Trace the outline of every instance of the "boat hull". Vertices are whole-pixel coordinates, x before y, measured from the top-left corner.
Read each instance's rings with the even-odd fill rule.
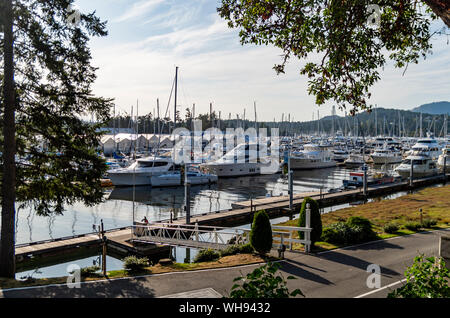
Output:
[[[401,156],[395,157],[391,157],[375,156],[371,156],[372,159],[374,164],[388,164],[399,163],[401,162],[403,158]]]
[[[203,166],[208,169],[212,174],[216,175],[220,178],[229,177],[248,176],[253,175],[261,175],[261,167],[264,165],[260,163],[237,163],[229,164],[226,163],[222,164],[208,164]]]
[[[295,158],[291,157],[290,160],[290,165],[291,169],[296,170],[314,169],[318,169],[334,167],[337,165],[335,161],[321,161],[317,159],[301,158]]]

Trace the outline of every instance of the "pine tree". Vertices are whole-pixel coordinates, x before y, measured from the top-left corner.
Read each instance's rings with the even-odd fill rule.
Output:
[[[273,241],[272,234],[272,230],[269,217],[265,211],[262,210],[255,213],[251,231],[250,234],[250,243],[257,252],[262,255],[267,253],[271,250]]]
[[[101,136],[97,129],[109,119],[112,100],[93,96],[91,86],[96,79],[95,68],[90,64],[91,54],[88,45],[90,37],[107,35],[105,22],[101,22],[93,13],[74,15],[75,11],[69,9],[74,0],[14,0],[2,0],[4,9],[0,10],[4,23],[4,35],[0,34],[0,59],[5,67],[0,77],[3,90],[1,98],[3,141],[0,149],[3,174],[1,179],[2,223],[0,249],[0,277],[14,277],[15,268],[14,253],[15,233],[14,224],[16,200],[21,208],[27,206],[35,209],[39,215],[62,214],[64,205],[80,201],[87,205],[95,205],[104,199],[99,179],[106,170],[105,161],[99,157],[96,150]],[[93,116],[99,124],[89,123],[82,117]]]

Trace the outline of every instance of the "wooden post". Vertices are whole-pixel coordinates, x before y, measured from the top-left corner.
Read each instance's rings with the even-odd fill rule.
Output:
[[[363,173],[364,171],[363,180],[363,195],[366,196],[367,196],[367,166],[365,163],[363,166]]]
[[[444,158],[443,170],[444,178],[444,184],[445,184],[447,179],[446,170],[446,162],[447,156],[445,153]]]
[[[419,209],[420,215],[420,220],[421,226],[423,223],[423,215],[422,211],[423,213],[422,208]]]
[[[188,169],[188,167],[185,163],[185,169],[184,173],[185,177],[185,204],[186,220],[186,224],[190,224],[190,185],[188,181],[187,175]]]
[[[293,206],[293,171],[289,170],[289,208],[292,214]]]
[[[107,238],[105,235],[103,220],[101,218],[101,230],[102,246],[102,268],[103,276],[107,277],[106,276],[106,250]]]

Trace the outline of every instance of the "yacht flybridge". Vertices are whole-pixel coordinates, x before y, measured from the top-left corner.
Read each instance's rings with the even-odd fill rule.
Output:
[[[219,159],[215,161],[210,162],[200,165],[219,177],[232,177],[254,175],[265,174],[273,170],[271,167],[273,164],[266,152],[261,151],[267,149],[265,145],[254,143],[242,143],[237,146]],[[277,157],[276,163],[277,169],[273,173],[279,172],[279,168],[278,155]]]
[[[291,169],[310,169],[327,168],[336,166],[336,162],[333,158],[333,153],[329,150],[327,146],[321,146],[317,144],[306,144],[303,151],[293,152],[290,157],[290,165]]]
[[[376,148],[370,157],[372,158],[374,164],[388,164],[397,163],[401,162],[403,158],[401,152],[393,148],[389,148],[385,146],[386,147],[380,148]]]
[[[437,159],[441,153],[441,147],[437,141],[437,140],[431,137],[427,137],[429,138],[423,138],[418,140],[416,144],[414,144],[412,148],[410,153],[419,152],[425,153],[433,159]]]

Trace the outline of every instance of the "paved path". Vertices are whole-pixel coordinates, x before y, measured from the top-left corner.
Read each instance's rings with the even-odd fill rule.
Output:
[[[282,273],[285,277],[292,275],[298,279],[288,281],[289,290],[300,288],[307,298],[318,297],[386,297],[389,291],[400,286],[400,284],[394,285],[390,288],[384,288],[403,279],[405,269],[412,264],[414,257],[420,253],[428,255],[438,255],[439,233],[449,233],[450,231],[433,231],[368,243],[356,246],[319,253],[315,255],[309,255],[287,252],[282,262]],[[0,291],[0,297],[136,297],[179,297],[179,295],[210,295],[214,297],[218,295],[228,296],[235,277],[244,275],[259,266],[257,264],[238,267],[190,272],[161,274],[142,277],[111,280],[97,282],[83,283],[79,289],[70,289],[64,285]],[[371,264],[378,264],[381,269],[381,290],[375,290],[367,287],[366,281],[371,273],[367,272],[367,267]]]

